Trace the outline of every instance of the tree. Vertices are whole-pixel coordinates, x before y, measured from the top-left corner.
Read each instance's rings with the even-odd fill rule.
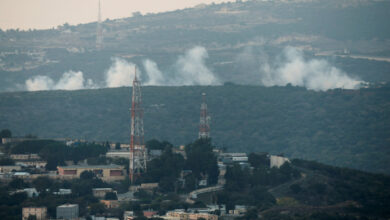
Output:
[[[105,200],[117,200],[117,196],[116,193],[112,192],[107,192],[105,196]]]
[[[2,130],[1,130],[0,134],[0,138],[11,138],[12,136],[12,134],[10,130],[8,129],[4,129]]]
[[[225,176],[226,180],[226,184],[225,187],[227,191],[241,191],[245,190],[248,186],[249,182],[249,172],[247,169],[243,170],[238,164],[234,164],[234,165],[230,167],[231,166],[227,167],[227,168]]]
[[[163,141],[161,142],[155,139],[152,139],[146,142],[146,147],[149,151],[152,150],[160,150],[164,151],[171,150],[173,147],[173,145],[167,141]]]
[[[87,163],[90,165],[106,165],[107,163],[106,157],[104,156],[100,157],[91,157],[87,159]]]
[[[142,15],[142,13],[138,11],[134,12],[132,14],[133,17],[141,17]]]
[[[157,149],[162,150],[164,149],[164,147],[161,143],[161,142],[155,139],[150,139],[152,140],[148,140],[145,145],[147,146],[145,147],[149,150],[153,150]]]
[[[298,184],[291,184],[293,185],[289,185],[291,186],[289,187],[291,191],[295,194],[299,193],[299,191],[300,193],[302,189],[300,185]]]
[[[51,155],[53,156],[49,156],[46,160],[47,160],[47,163],[45,167],[48,170],[56,170],[57,168],[57,166],[63,165],[65,164],[64,160],[55,155]]]
[[[161,177],[161,181],[160,179],[158,186],[159,185],[160,190],[164,192],[171,192],[175,190],[175,184],[176,178],[172,176],[167,176],[162,178]]]
[[[92,204],[91,203],[89,207],[90,211],[90,214],[94,215],[99,214],[103,214],[105,212],[106,208],[105,208],[104,204],[100,203],[93,203]]]
[[[185,190],[187,191],[191,191],[195,189],[197,184],[195,176],[192,174],[190,174],[186,176],[185,179]]]
[[[252,153],[250,153],[248,159],[248,160],[251,165],[252,166],[256,168],[265,167],[269,167],[270,162],[268,157],[266,153],[262,154]]]
[[[28,220],[37,220],[36,215],[29,215],[27,219]]]
[[[265,209],[270,207],[273,206],[276,202],[275,198],[268,192],[266,188],[259,186],[258,186],[250,190],[249,196],[250,195],[251,196],[252,204],[253,205],[254,205],[260,209]]]
[[[213,148],[211,144],[211,139],[206,139],[202,138],[197,140],[193,143],[186,146],[186,156],[187,154],[186,168],[191,170],[198,179],[202,178],[202,176],[208,176],[208,182],[211,184],[217,184],[219,172],[218,168],[217,159],[213,151]]]
[[[37,136],[32,134],[29,134],[25,135],[25,139],[26,138],[36,139],[37,137]]]
[[[17,189],[23,188],[27,186],[28,186],[24,181],[23,179],[18,178],[14,178],[8,185],[10,188]]]
[[[79,196],[91,195],[92,194],[92,190],[93,186],[90,182],[91,181],[87,181],[83,180],[85,181],[77,182],[73,183],[71,187],[72,193],[73,194]]]
[[[88,180],[93,179],[96,175],[91,171],[83,171],[80,175],[80,179],[84,180]]]
[[[172,151],[170,144],[164,143],[165,149],[162,155],[158,158],[154,159],[148,163],[148,171],[143,177],[143,182],[159,182],[160,189],[165,192],[170,192],[175,190],[175,186],[176,180],[179,176],[181,171],[184,167],[185,161],[182,155],[174,153]]]
[[[1,166],[6,165],[13,165],[16,163],[10,158],[2,157],[4,158],[0,158],[0,164]]]
[[[240,219],[250,220],[254,219],[258,219],[258,214],[256,209],[249,209],[245,214],[243,217],[239,218]]]
[[[47,177],[39,177],[35,179],[34,179],[32,183],[33,186],[40,192],[45,191],[47,188],[51,188],[53,184],[53,180]]]

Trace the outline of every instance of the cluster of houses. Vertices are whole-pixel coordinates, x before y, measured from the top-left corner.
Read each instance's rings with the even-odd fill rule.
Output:
[[[62,204],[64,205],[57,206],[56,209],[56,219],[63,219],[76,220],[80,219],[79,216],[79,208],[78,204]],[[45,207],[24,207],[22,210],[22,220],[28,220],[30,216],[35,216],[35,220],[44,220],[48,219],[47,212],[47,208]]]
[[[45,170],[46,161],[44,161],[36,154],[12,154],[8,156],[15,161],[15,165],[9,166],[0,166],[0,181],[15,178],[22,178],[27,180],[31,180],[40,176],[44,176],[56,179],[67,179],[80,178],[81,173],[85,171],[92,171],[99,178],[107,182],[111,182],[124,180],[127,176],[126,170],[124,166],[112,164],[106,165],[70,164],[66,166],[58,166],[57,171],[47,172]],[[247,209],[245,206],[236,206],[234,210],[226,210],[226,206],[208,205],[207,208],[203,208],[182,210],[172,210],[163,215],[159,215],[156,211],[150,210],[143,213],[145,217],[150,218],[160,217],[159,218],[176,220],[183,219],[187,220],[200,218],[209,220],[222,219],[233,219],[244,215]],[[207,189],[214,190],[218,190],[222,189],[225,182],[226,167],[234,164],[238,164],[242,167],[246,167],[251,168],[246,153],[228,153],[215,149],[214,151],[218,158],[219,176],[217,186],[208,186],[207,177],[198,181],[198,190],[191,193],[187,202],[193,202],[198,193],[207,192]],[[107,208],[118,208],[122,202],[126,202],[134,200],[134,192],[141,190],[152,191],[158,188],[158,183],[144,183],[140,185],[131,186],[128,193],[119,194],[111,188],[94,188],[92,191],[94,196]],[[79,217],[78,208],[78,204],[65,204],[57,207],[57,219],[84,219]],[[110,143],[110,150],[104,155],[108,158],[130,158],[129,146],[125,144],[116,144]],[[23,207],[23,220],[28,219],[28,216],[33,215],[39,220],[47,219],[47,209],[44,207]],[[268,155],[270,163],[270,168],[275,167],[280,168],[284,163],[289,162],[288,158],[272,155]],[[30,198],[40,195],[35,188],[25,188],[11,193],[25,192]],[[162,150],[150,150],[148,157],[150,159],[156,158],[162,155]],[[56,192],[50,192],[56,195],[68,195],[72,193],[72,189],[60,189]],[[133,219],[136,217],[132,211],[125,211],[123,218],[125,220]],[[185,147],[181,146],[173,149],[173,152],[181,154],[185,157]],[[184,181],[186,175],[190,174],[192,170],[183,170],[179,179]],[[93,219],[100,220],[114,220],[117,218],[95,217],[94,215]],[[107,193],[114,193],[116,198],[105,199]],[[40,172],[33,174],[26,172],[26,168],[33,169]],[[76,141],[67,141],[66,144],[74,144]],[[2,143],[8,143],[13,140],[6,139]],[[218,209],[219,216],[216,214]]]

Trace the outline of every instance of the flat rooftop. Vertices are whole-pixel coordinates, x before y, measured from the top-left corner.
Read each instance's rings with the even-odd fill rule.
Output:
[[[78,204],[64,204],[57,207],[62,207],[60,208],[65,207],[78,207]]]
[[[117,169],[122,168],[124,167],[119,165],[113,164],[109,164],[111,165],[78,165],[62,166],[57,166],[62,168],[65,169],[75,169],[79,168],[94,169]]]

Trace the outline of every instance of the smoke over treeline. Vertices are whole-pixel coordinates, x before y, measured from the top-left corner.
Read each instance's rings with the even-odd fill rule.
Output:
[[[324,59],[314,59],[306,60],[303,55],[303,52],[293,47],[286,47],[280,57],[280,59],[273,63],[268,62],[268,60],[260,60],[259,72],[261,84],[265,86],[275,86],[273,85],[283,86],[289,84],[296,86],[306,87],[308,89],[318,91],[320,90],[325,91],[329,89],[339,88],[350,89],[356,89],[360,87],[363,81],[352,78],[341,70],[333,66]]]
[[[145,59],[142,63],[145,73],[142,73],[138,67],[135,64],[120,58],[112,58],[112,64],[109,69],[105,73],[104,82],[95,82],[91,79],[84,79],[84,74],[80,71],[69,71],[64,73],[56,83],[51,77],[39,75],[30,78],[25,81],[25,87],[28,91],[49,90],[74,90],[100,88],[109,88],[126,86],[130,86],[136,72],[145,85],[159,85],[163,86],[186,85],[219,85],[220,82],[212,71],[206,66],[205,61],[208,57],[208,53],[204,47],[194,47],[178,57],[176,61],[172,66],[169,77],[160,71],[156,63],[149,59]]]
[[[111,88],[131,85],[132,80],[135,72],[145,85],[171,86],[190,85],[219,85],[223,83],[222,77],[219,77],[208,68],[205,61],[209,56],[207,50],[203,47],[197,46],[188,50],[183,54],[179,56],[169,69],[164,71],[160,70],[157,63],[150,59],[146,59],[142,61],[142,66],[143,72],[141,72],[141,68],[132,63],[120,58],[112,58],[112,65],[105,71],[104,81],[100,82],[95,82],[91,79],[85,79],[82,71],[69,71],[64,73],[60,79],[56,81],[49,77],[40,75],[32,77],[26,80],[24,86],[27,91],[48,90],[72,90],[102,88]],[[260,84],[266,86],[283,86],[289,84],[296,86],[302,86],[312,90],[326,90],[336,88],[355,89],[360,87],[362,81],[349,77],[345,72],[333,66],[325,60],[319,59],[305,59],[302,51],[292,47],[286,47],[275,62],[269,62],[267,56],[256,54],[252,50],[247,48],[235,58],[235,65],[244,66],[250,71],[243,71],[238,73],[238,83]]]

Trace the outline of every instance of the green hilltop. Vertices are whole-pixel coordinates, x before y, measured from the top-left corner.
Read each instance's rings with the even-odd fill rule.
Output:
[[[145,86],[142,90],[143,94],[145,141],[154,138],[161,140],[170,140],[174,145],[187,144],[197,138],[201,92],[207,93],[207,101],[211,118],[211,135],[216,146],[232,151],[259,152],[269,152],[275,154],[283,154],[289,157],[315,160],[329,164],[388,174],[390,151],[389,147],[390,127],[390,87],[387,85],[380,88],[371,88],[356,90],[347,90],[337,89],[324,92],[316,92],[293,86],[279,87],[244,86],[227,84],[223,86],[195,86],[169,87]],[[53,91],[0,93],[0,129],[9,128],[16,136],[31,134],[46,138],[70,137],[98,141],[119,141],[128,144],[130,129],[130,115],[129,110],[131,93],[128,87],[123,88],[73,91]]]

